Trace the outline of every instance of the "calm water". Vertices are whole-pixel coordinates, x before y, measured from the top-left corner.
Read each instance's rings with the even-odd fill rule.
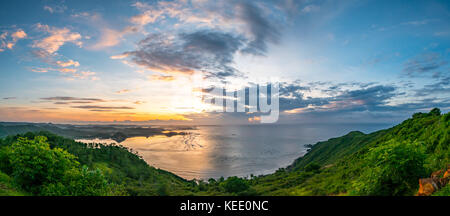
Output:
[[[188,134],[169,137],[162,135],[148,137],[137,137],[129,138],[120,144],[131,148],[144,158],[150,165],[172,172],[187,179],[204,179],[234,176],[246,176],[272,173],[281,167],[286,167],[299,157],[306,153],[305,144],[313,144],[334,137],[341,136],[353,130],[359,130],[366,133],[389,127],[391,125],[369,124],[343,124],[339,125],[260,125],[238,126],[201,126],[194,130],[185,130]],[[77,140],[85,142],[114,143],[113,140]]]

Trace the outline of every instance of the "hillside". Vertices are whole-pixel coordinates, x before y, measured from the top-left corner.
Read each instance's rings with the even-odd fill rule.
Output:
[[[38,139],[44,137],[50,148],[46,148],[45,152],[49,154],[53,154],[60,150],[65,151],[69,155],[75,156],[78,169],[86,167],[91,171],[100,171],[102,176],[108,183],[108,187],[112,190],[107,193],[99,195],[189,195],[191,187],[194,183],[185,180],[169,172],[151,167],[142,159],[127,148],[119,145],[87,144],[81,143],[46,132],[41,132],[33,133],[29,132],[22,135],[9,136],[0,141],[0,170],[6,174],[11,176],[11,179],[21,179],[23,176],[15,174],[23,170],[16,170],[18,165],[22,165],[35,166],[35,161],[27,159],[23,161],[19,161],[17,165],[12,164],[16,156],[9,152],[14,151],[13,147],[15,143],[19,143],[24,146],[28,144],[33,147],[39,143]],[[21,151],[19,156],[37,158],[45,157],[46,155],[26,151],[26,149]],[[44,168],[52,165],[56,161],[41,161],[46,159],[41,159],[39,165]],[[54,167],[47,167],[41,175],[49,175],[48,170]],[[56,179],[55,182],[60,181],[65,179]],[[44,186],[39,182],[39,187]],[[40,194],[32,191],[28,191],[36,194]],[[30,142],[23,141],[23,138]]]
[[[450,161],[450,153],[449,149],[450,141],[450,114],[441,115],[439,109],[434,109],[429,113],[417,113],[413,117],[394,127],[369,134],[364,134],[360,132],[352,132],[344,136],[317,143],[304,157],[298,159],[287,169],[282,169],[271,175],[257,177],[250,181],[256,190],[265,195],[342,195],[346,194],[361,195],[412,195],[417,191],[419,178],[428,176],[434,171],[446,168]],[[376,190],[383,190],[390,185],[403,189],[397,191],[393,190],[381,191]],[[379,188],[367,191],[367,182]],[[390,175],[399,179],[389,179]]]
[[[249,180],[236,177],[216,179],[206,181],[187,181],[169,172],[151,167],[129,149],[119,145],[84,144],[46,132],[39,132],[10,136],[0,140],[0,193],[7,195],[25,195],[29,194],[44,195],[413,195],[417,192],[419,179],[427,177],[436,170],[446,169],[450,162],[450,113],[442,115],[438,109],[434,109],[428,113],[417,113],[411,118],[394,127],[368,134],[355,131],[344,136],[317,143],[304,157],[299,158],[289,167],[280,169],[271,175],[253,176]],[[449,185],[433,195],[449,195]],[[37,163],[42,170],[27,170],[29,166],[35,168]]]

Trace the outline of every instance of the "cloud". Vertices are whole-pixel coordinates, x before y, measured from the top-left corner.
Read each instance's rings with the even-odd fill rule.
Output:
[[[234,56],[238,53],[248,54],[258,56],[265,56],[268,50],[268,43],[278,43],[280,39],[280,29],[284,24],[288,11],[286,6],[291,7],[295,3],[287,1],[280,2],[224,1],[161,1],[150,3],[137,2],[133,5],[140,11],[138,15],[131,17],[129,21],[132,25],[127,27],[143,33],[143,26],[151,23],[156,25],[171,20],[174,24],[172,30],[158,31],[163,33],[152,33],[138,43],[138,49],[109,57],[113,59],[121,59],[130,58],[132,63],[152,71],[172,76],[177,75],[191,75],[195,72],[202,72],[206,78],[216,78],[223,81],[228,77],[243,76],[233,65]],[[119,44],[122,33],[117,32],[111,32],[105,41],[109,41],[108,46]],[[124,64],[131,62],[124,60]]]
[[[129,54],[123,54],[119,55],[115,55],[110,57],[110,58],[115,60],[119,59],[123,59],[129,56],[127,55]]]
[[[16,31],[17,32],[12,33],[11,37],[15,40],[22,39],[27,37],[27,34],[22,30],[20,29]]]
[[[412,77],[425,74],[432,72],[435,72],[443,66],[447,65],[448,62],[442,58],[440,54],[436,53],[426,53],[415,57],[407,61],[404,65],[403,72],[407,74],[408,76]]]
[[[61,105],[76,104],[86,104],[95,103],[92,101],[69,101],[71,102],[57,101],[59,102],[54,102],[55,105]]]
[[[280,87],[280,111],[292,114],[309,112],[330,111],[377,111],[382,110],[388,107],[389,101],[402,94],[397,92],[398,87],[391,85],[377,85],[361,83],[351,83],[331,84],[323,89],[319,89],[314,85],[307,86],[296,83],[283,83]],[[311,96],[311,92],[315,92],[319,91],[322,96]],[[342,89],[345,85],[346,89]]]
[[[160,10],[158,10],[148,9],[142,14],[137,15],[130,18],[130,22],[133,23],[137,25],[143,26],[150,23],[154,23],[160,16],[164,14],[164,11]],[[138,4],[137,2],[136,4]]]
[[[409,25],[416,26],[425,25],[433,21],[437,21],[434,19],[425,19],[423,20],[415,20],[407,22],[402,23],[402,25]]]
[[[60,96],[56,96],[54,97],[48,97],[40,98],[41,100],[52,101],[83,101],[100,102],[106,102],[106,100],[97,98],[82,98],[78,97]]]
[[[180,24],[192,24],[203,27],[208,27],[217,31],[228,31],[233,30],[241,33],[244,38],[249,41],[244,52],[256,55],[264,55],[267,51],[268,43],[278,43],[280,36],[280,26],[283,26],[283,17],[288,16],[284,13],[293,9],[293,6],[297,7],[295,3],[287,1],[279,2],[226,1],[198,1],[188,2],[180,1],[176,2],[160,1],[154,4],[149,4],[138,2],[133,5],[143,12],[140,14],[131,18],[131,22],[138,25],[144,25],[157,22],[162,22],[169,18],[176,19],[178,22],[176,26]],[[286,6],[290,6],[289,10],[285,10]],[[284,10],[277,10],[281,6]]]
[[[378,85],[375,83],[356,83],[352,82],[335,84],[331,83],[313,83],[301,84],[300,82],[286,83],[281,83],[280,88],[280,109],[282,121],[299,121],[297,120],[316,122],[324,120],[328,122],[359,122],[363,119],[369,122],[389,122],[395,119],[400,120],[411,115],[412,113],[429,109],[436,107],[446,108],[450,107],[450,103],[448,102],[449,94],[450,79],[446,77],[433,84],[427,85],[424,88],[416,90],[416,94],[409,95],[401,91],[402,88],[392,84]]]
[[[127,89],[123,89],[115,92],[117,94],[121,94],[128,93],[132,90]]]
[[[27,38],[28,35],[21,29],[19,29],[11,33],[9,32],[3,32],[0,36],[0,52],[2,52],[6,49],[8,49],[12,50],[13,48],[19,40]]]
[[[200,71],[219,77],[224,77],[237,75],[237,70],[232,67],[233,56],[242,46],[242,39],[231,34],[217,31],[202,30],[191,33],[183,33],[175,36],[164,34],[152,34],[138,43],[138,50],[124,53],[123,55],[130,57],[134,63],[153,71],[171,75],[178,74],[191,75],[196,71]]]
[[[67,60],[69,61],[56,61],[56,64],[61,67],[68,67],[72,66],[76,67],[80,66],[79,62],[71,60]]]
[[[249,2],[240,3],[238,7],[240,12],[238,16],[241,20],[245,22],[250,33],[252,38],[246,49],[243,50],[244,52],[249,53],[256,55],[264,55],[267,51],[267,44],[271,42],[272,43],[278,43],[280,35],[278,27],[268,18],[263,16],[265,12],[261,8]]]
[[[123,40],[124,36],[128,35],[129,34],[136,33],[140,30],[137,27],[129,26],[119,31],[111,28],[102,28],[101,31],[101,35],[99,40],[93,45],[88,48],[90,48],[96,50],[102,49],[115,46],[117,45]]]
[[[78,73],[74,73],[69,79],[88,79],[94,81],[100,79],[96,76],[96,73],[91,71],[82,71]]]
[[[135,109],[134,107],[120,106],[101,106],[87,105],[85,106],[72,106],[72,108],[84,109],[99,110],[116,110],[131,109]]]
[[[34,48],[38,48],[43,51],[49,54],[52,54],[58,51],[61,46],[68,42],[73,43],[81,47],[83,43],[79,40],[82,38],[80,34],[75,32],[71,32],[69,28],[60,28],[50,27],[47,25],[42,25],[38,23],[37,28],[46,32],[50,35],[40,40],[35,40],[32,46]]]
[[[61,4],[57,5],[46,5],[42,8],[46,11],[48,11],[48,12],[53,14],[54,13],[63,13],[66,9],[67,11],[67,6],[63,5],[64,4]]]
[[[420,97],[421,96],[427,96],[432,95],[436,96],[440,94],[443,94],[447,96],[450,96],[450,76],[446,76],[448,77],[443,77],[437,82],[429,85],[425,85],[423,88],[416,90],[416,94],[415,95]]]
[[[154,81],[164,81],[168,82],[176,80],[175,79],[175,77],[174,76],[170,76],[154,75],[150,75],[152,76],[148,76],[149,80]]]
[[[372,122],[392,122],[399,121],[409,116],[413,113],[430,109],[434,107],[446,108],[450,107],[448,100],[448,93],[442,92],[446,89],[438,89],[433,93],[428,92],[423,94],[423,98],[418,98],[417,95],[409,95],[401,91],[402,88],[392,84],[379,85],[373,84],[339,83],[341,84],[325,83],[318,85],[294,83],[291,86],[299,86],[302,88],[293,87],[291,91],[280,88],[280,120],[284,122],[319,122],[323,121],[328,123],[333,122],[359,122],[363,121]],[[448,88],[448,81],[443,80],[441,87]],[[439,98],[437,94],[444,96]],[[296,92],[295,94],[288,92]]]
[[[41,68],[37,67],[39,68],[30,68],[31,71],[37,73],[46,73],[50,70],[47,68]]]
[[[46,73],[50,71],[56,71],[60,73],[64,77],[69,80],[81,79],[82,80],[90,80],[94,81],[99,79],[96,75],[97,73],[90,71],[86,70],[80,71],[78,69],[72,68],[55,68],[51,67],[45,68],[35,67],[37,68],[29,68],[30,71],[37,73]],[[75,66],[78,64],[72,63],[70,64]]]
[[[65,73],[75,73],[78,71],[76,69],[68,68],[61,68],[56,70],[60,71],[58,72]]]
[[[3,100],[13,100],[17,99],[17,97],[4,97]]]
[[[308,5],[304,7],[303,7],[301,11],[301,12],[307,14],[305,13],[310,13],[314,12],[319,11],[320,7],[321,6],[313,5]]]

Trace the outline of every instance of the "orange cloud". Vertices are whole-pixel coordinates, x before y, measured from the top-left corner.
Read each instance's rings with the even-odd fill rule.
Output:
[[[118,59],[123,59],[129,56],[128,55],[128,54],[125,53],[125,54],[111,56],[110,58],[115,60]]]
[[[175,79],[175,77],[173,76],[168,76],[156,75],[155,75],[148,76],[149,79],[153,81],[163,81],[167,82],[174,81]]]
[[[257,116],[253,117],[248,118],[248,120],[250,123],[255,122],[260,122],[261,120],[261,118]]]
[[[130,92],[132,90],[127,89],[123,89],[115,92],[117,93],[115,94],[122,94]]]
[[[131,26],[129,26],[124,28],[124,29],[120,31],[109,28],[103,28],[101,31],[101,36],[98,42],[89,48],[96,50],[115,46],[119,44],[125,35],[138,32],[138,28]]]
[[[139,15],[133,16],[134,17],[130,18],[130,22],[135,24],[143,26],[149,23],[153,23],[165,12],[163,11],[153,10],[149,10],[144,13]]]
[[[63,73],[75,73],[78,71],[76,69],[66,68],[62,68],[57,70]]]
[[[11,50],[20,39],[23,39],[27,37],[27,34],[21,29],[19,29],[11,34],[10,35],[10,40],[7,40],[8,32],[5,32],[0,35],[0,52],[4,51],[4,48],[7,48]]]
[[[32,46],[34,48],[39,48],[45,51],[50,54],[52,54],[59,50],[59,48],[65,44],[65,43],[70,42],[75,44],[81,47],[83,42],[79,41],[82,37],[79,33],[73,33],[67,28],[52,28],[47,25],[45,25],[37,24],[37,28],[45,31],[49,33],[51,35],[41,40],[35,40]]]
[[[45,73],[49,71],[49,69],[47,68],[32,68],[30,69],[32,72],[41,73]]]
[[[80,66],[79,62],[71,60],[69,60],[65,62],[63,61],[56,61],[56,64],[60,66],[61,67],[68,67],[72,66],[76,67]]]
[[[56,123],[63,122],[97,121],[102,122],[127,121],[191,121],[193,120],[179,114],[169,114],[147,113],[140,113],[113,111],[95,111],[83,110],[68,108],[61,108],[59,109],[42,107],[42,108],[11,107],[10,107],[0,107],[0,114],[2,121],[37,122],[54,122]]]

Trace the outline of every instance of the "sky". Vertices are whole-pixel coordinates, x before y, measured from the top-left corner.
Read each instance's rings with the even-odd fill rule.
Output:
[[[112,122],[120,123],[169,124],[253,124],[258,122],[260,112],[231,113],[211,112],[214,108],[204,102],[204,96],[211,93],[211,87],[224,87],[229,91],[275,80],[279,83],[279,123],[397,123],[416,112],[426,112],[436,106],[446,113],[450,108],[450,1],[378,1],[289,0],[243,1],[237,0],[219,1],[197,0],[154,1],[46,0],[1,1],[0,17],[0,121],[72,123]]]

